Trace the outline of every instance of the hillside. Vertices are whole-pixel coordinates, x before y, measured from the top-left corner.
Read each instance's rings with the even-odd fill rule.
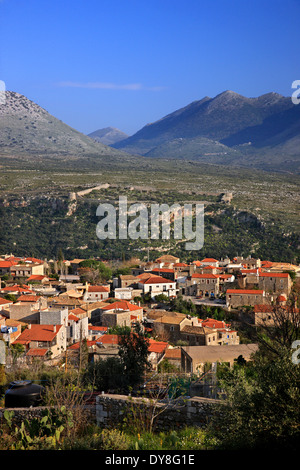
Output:
[[[88,134],[88,136],[98,142],[102,143],[106,145],[112,145],[118,142],[127,138],[128,138],[128,135],[118,129],[117,129],[113,127],[105,127],[107,128],[100,129]]]
[[[70,127],[50,114],[44,109],[24,96],[18,93],[7,91],[5,94],[6,98],[5,103],[0,106],[0,154],[10,156],[19,156],[24,155],[37,158],[39,156],[76,158],[86,156],[92,156],[96,157],[105,156],[114,156],[119,157],[123,152],[113,149],[98,142]]]
[[[270,93],[254,98],[248,98],[231,91],[226,91],[213,98],[206,97],[174,112],[153,123],[147,125],[132,136],[113,145],[116,148],[121,149],[130,153],[144,155],[148,157],[197,159],[213,163],[236,163],[246,165],[253,165],[259,168],[272,169],[290,169],[297,172],[300,167],[300,152],[298,143],[300,138],[300,106],[294,105],[289,97],[284,97],[276,93]]]

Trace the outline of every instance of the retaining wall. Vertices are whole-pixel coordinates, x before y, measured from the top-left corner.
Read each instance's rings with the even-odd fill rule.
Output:
[[[158,402],[145,398],[127,397],[129,396],[103,394],[96,397],[96,421],[99,426],[109,428],[113,428],[123,423],[130,425],[140,424],[143,419],[146,426],[153,416],[154,428],[163,431],[190,426],[205,427],[209,422],[216,411],[215,406],[222,403],[220,400],[196,397],[187,399],[182,399],[171,402]]]

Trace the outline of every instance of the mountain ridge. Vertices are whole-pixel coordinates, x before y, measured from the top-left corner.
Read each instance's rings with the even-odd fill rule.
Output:
[[[126,155],[126,153],[112,148],[96,141],[74,129],[52,115],[43,108],[20,93],[9,91],[5,91],[5,102],[0,105],[0,154],[7,155],[54,156],[60,157],[76,158],[79,156],[115,156]]]
[[[106,145],[113,145],[113,144],[125,139],[129,137],[127,134],[114,127],[109,127],[99,129],[87,135],[96,141],[102,143]]]
[[[271,164],[270,158],[272,153],[276,154],[276,166],[281,165],[280,158],[284,161],[286,156],[292,156],[299,160],[300,152],[298,145],[298,139],[300,135],[300,106],[296,107],[292,102],[290,97],[286,97],[275,92],[266,93],[257,97],[247,98],[229,89],[211,98],[207,96],[191,103],[145,126],[133,135],[113,145],[113,147],[135,154],[158,158],[175,158],[172,144],[178,139],[184,139],[186,148],[182,147],[181,152],[185,158],[202,159],[204,155],[200,145],[198,155],[195,146],[195,139],[206,139],[211,140],[211,149],[213,153],[216,143],[226,146],[225,153],[235,154],[237,158],[241,155],[262,152],[262,160],[267,155],[268,162],[267,166]],[[193,149],[191,152],[191,144],[193,140]],[[223,163],[219,158],[218,163]]]

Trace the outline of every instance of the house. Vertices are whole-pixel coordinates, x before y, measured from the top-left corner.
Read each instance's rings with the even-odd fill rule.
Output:
[[[148,359],[151,364],[153,370],[157,370],[158,365],[160,361],[164,358],[165,353],[168,348],[168,342],[158,341],[155,340],[150,338],[149,341],[148,352]]]
[[[1,295],[9,294],[13,295],[17,297],[24,294],[28,293],[29,294],[34,294],[34,293],[31,288],[25,285],[20,285],[14,284],[14,285],[1,288],[0,291],[3,294]]]
[[[219,282],[219,293],[223,293],[226,292],[227,288],[227,284],[229,284],[235,282],[235,276],[232,274],[218,274]]]
[[[290,293],[292,286],[292,281],[289,273],[269,272],[259,272],[259,288],[264,290],[265,292],[272,293],[280,294],[284,293],[288,296]]]
[[[101,307],[108,305],[108,302],[104,301],[99,301],[97,302],[93,302],[81,303],[80,306],[76,306],[73,308],[69,308],[69,313],[73,313],[80,318],[86,317],[90,318],[88,319],[95,324],[98,323],[100,324],[101,311]]]
[[[150,272],[156,276],[161,276],[166,279],[168,279],[172,281],[176,281],[177,275],[177,274],[174,269],[170,268],[155,268]]]
[[[63,353],[66,349],[66,328],[62,325],[52,325],[30,324],[28,326],[21,334],[13,344],[23,344],[26,351],[26,355],[30,356],[39,354],[44,357],[49,355],[52,357],[56,357]]]
[[[178,263],[174,263],[173,267],[173,271],[174,269],[176,275],[176,279],[180,278],[185,277],[191,276],[195,271],[196,267],[194,264]]]
[[[63,308],[68,307],[66,308],[73,309],[77,307],[81,307],[85,303],[82,299],[74,297],[70,297],[66,294],[62,294],[58,296],[50,299],[49,298],[48,305],[52,307]]]
[[[170,312],[162,310],[156,310],[147,314],[147,321],[150,321],[152,326],[153,335],[158,336],[161,340],[165,340],[173,343],[181,339],[181,332],[185,325],[193,325],[193,321],[192,318],[187,316],[187,315],[175,312]]]
[[[27,260],[21,262],[10,267],[10,274],[15,277],[25,277],[29,278],[33,275],[44,275],[45,266],[43,261],[39,260],[29,260],[27,257]]]
[[[21,321],[25,323],[30,323],[35,324],[40,323],[40,311],[47,308],[47,300],[43,297],[27,294],[25,295],[21,295],[18,299],[14,304],[10,306],[9,313],[9,318],[14,320]]]
[[[226,363],[232,366],[237,358],[241,356],[247,361],[251,360],[253,355],[258,349],[258,345],[254,343],[247,344],[216,346],[183,346],[181,349],[181,370],[186,373],[203,374],[205,364],[210,363],[208,364]]]
[[[64,325],[66,328],[68,325],[68,308],[64,307],[65,308],[48,308],[44,309],[39,312],[39,323],[41,324],[60,325]]]
[[[88,323],[88,317],[84,317],[80,319],[80,318],[73,313],[68,314],[67,323],[67,341],[70,342],[74,343],[80,340],[87,338],[89,334]]]
[[[95,340],[97,338],[99,339],[102,335],[107,334],[108,330],[108,327],[101,326],[97,326],[90,324],[88,324],[88,331],[89,339]]]
[[[185,325],[180,332],[181,339],[188,342],[192,346],[197,346],[204,345],[202,346],[214,345],[218,345],[218,333],[216,329],[211,328],[207,328],[200,326]]]
[[[299,309],[295,307],[287,306],[286,303],[286,297],[282,295],[277,297],[276,302],[272,305],[267,305],[263,304],[255,305],[253,309],[247,312],[242,312],[241,316],[243,321],[256,325],[272,326],[276,323],[287,320],[289,316],[292,317],[296,314],[299,314]]]
[[[87,302],[93,302],[100,301],[104,300],[108,298],[110,293],[110,287],[106,285],[98,285],[88,285],[85,293],[83,297],[83,300]]]
[[[17,263],[16,261],[8,260],[0,260],[0,275],[10,275],[10,271],[11,267],[15,266]]]
[[[139,279],[138,286],[142,291],[144,295],[149,294],[151,295],[151,299],[158,295],[163,294],[169,297],[176,297],[177,291],[176,282],[170,280],[163,277],[154,275],[146,279]]]
[[[184,295],[201,297],[206,296],[210,296],[214,297],[218,296],[219,292],[219,287],[220,281],[218,276],[214,274],[202,274],[195,272],[191,277],[187,279],[185,285],[183,293]]]
[[[119,336],[110,334],[103,334],[95,340],[95,345],[93,357],[94,362],[101,360],[105,360],[112,357],[119,357]]]
[[[1,310],[5,310],[10,308],[11,305],[13,305],[13,301],[5,299],[5,298],[0,297],[0,313],[1,311]]]
[[[114,280],[113,287],[116,288],[120,288],[135,287],[137,284],[137,279],[135,275],[130,274],[128,275],[119,275],[117,279],[116,277]]]
[[[101,322],[102,326],[112,327],[117,326],[130,326],[134,323],[138,322],[141,323],[143,319],[143,308],[137,305],[135,305],[125,300],[120,300],[108,304],[100,308],[101,312]]]
[[[180,259],[177,257],[170,255],[162,255],[162,256],[156,259],[156,263],[157,263],[163,267],[163,265],[169,265],[169,266],[180,262]]]
[[[263,290],[254,289],[250,290],[246,289],[227,289],[226,294],[226,306],[229,308],[236,308],[248,305],[252,306],[265,303],[265,291]]]
[[[181,348],[179,347],[170,347],[169,345],[168,349],[166,349],[163,359],[167,361],[172,365],[175,366],[179,371],[181,367]]]
[[[260,259],[256,259],[249,256],[250,257],[245,258],[241,257],[237,257],[233,260],[238,264],[242,264],[243,268],[248,269],[256,269],[261,267],[261,261]]]
[[[218,267],[219,265],[219,261],[217,259],[211,258],[205,258],[200,261],[200,266],[211,266]]]
[[[3,318],[3,321],[0,317],[0,339],[2,340],[9,346],[20,336],[22,329],[25,325],[24,323],[13,320],[7,318]]]

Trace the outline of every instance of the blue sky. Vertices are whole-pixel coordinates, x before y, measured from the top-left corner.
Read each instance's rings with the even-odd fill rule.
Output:
[[[0,80],[4,81],[7,89],[23,94],[69,125],[85,134],[107,126],[116,127],[129,134],[177,109],[206,96],[214,96],[229,89],[250,97],[273,91],[291,97],[291,83],[300,78],[299,61],[300,35],[300,0],[147,0],[71,0],[0,0]]]

